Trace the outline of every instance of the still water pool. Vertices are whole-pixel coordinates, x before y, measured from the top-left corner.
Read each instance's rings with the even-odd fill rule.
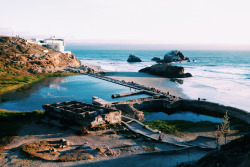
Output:
[[[151,112],[147,114],[145,114],[145,121],[158,120],[182,120],[196,122],[204,121],[208,121],[216,123],[221,123],[222,121],[222,119],[220,118],[209,116],[192,112],[190,111],[179,111],[172,114],[168,114],[164,112]]]
[[[85,75],[76,75],[78,76],[63,77],[47,78],[40,81],[36,83],[32,84],[25,88],[13,91],[0,96],[0,108],[2,109],[22,111],[28,111],[42,109],[42,104],[50,104],[58,102],[69,101],[74,100],[83,102],[92,103],[92,96],[97,96],[104,99],[108,101],[120,101],[134,99],[144,97],[148,97],[148,95],[139,95],[124,97],[113,99],[111,97],[112,94],[133,91],[130,88],[95,78]]]

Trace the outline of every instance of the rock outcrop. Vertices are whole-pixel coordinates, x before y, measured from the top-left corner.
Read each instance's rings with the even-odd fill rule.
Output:
[[[6,73],[6,71],[11,71],[11,73],[19,74],[26,73],[51,73],[56,72],[68,67],[80,67],[81,63],[79,59],[78,60],[74,54],[60,53],[48,48],[41,46],[37,44],[28,42],[26,39],[17,37],[10,37],[0,36],[0,59],[1,63],[0,70],[1,72]]]
[[[130,54],[128,60],[127,58],[127,62],[142,62],[140,58],[132,54]]]
[[[155,57],[150,60],[155,61],[157,62],[161,60],[159,57]]]
[[[172,50],[174,51],[171,51],[165,54],[164,58],[161,60],[157,60],[158,63],[168,63],[173,62],[187,60],[185,61],[190,61],[189,58],[185,57],[183,53],[177,50]]]
[[[140,70],[138,71],[140,72],[144,72],[155,75],[171,78],[178,78],[191,77],[193,76],[189,73],[184,73],[184,69],[183,67],[173,66],[170,64],[157,64],[150,67],[147,67]]]

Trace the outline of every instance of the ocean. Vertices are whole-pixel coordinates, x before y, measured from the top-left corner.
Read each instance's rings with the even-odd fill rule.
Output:
[[[208,101],[219,103],[228,106],[236,107],[250,112],[250,51],[210,51],[180,50],[184,55],[192,60],[191,62],[171,63],[174,65],[185,67],[185,71],[190,73],[194,76],[190,78],[182,78],[178,80],[173,80],[169,82],[176,82],[177,87],[190,99],[204,98]],[[95,65],[99,66],[103,69],[112,71],[123,72],[136,72],[142,68],[155,64],[155,62],[150,60],[154,57],[163,58],[166,53],[171,50],[87,50],[77,45],[72,46],[67,46],[66,49],[71,51],[86,65]],[[136,63],[128,63],[126,60],[131,53],[139,57],[144,62]]]

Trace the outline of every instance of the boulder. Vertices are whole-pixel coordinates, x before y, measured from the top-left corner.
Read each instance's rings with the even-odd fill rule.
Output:
[[[150,67],[147,67],[140,70],[138,71],[141,72],[145,72],[151,74],[165,77],[170,78],[178,78],[191,77],[193,76],[189,73],[184,73],[184,69],[183,67],[175,66],[174,66],[170,64],[157,64]]]
[[[150,60],[155,61],[157,61],[155,62],[162,60],[160,58],[156,57],[155,57]]]
[[[189,58],[185,57],[183,53],[177,50],[172,50],[174,51],[171,51],[165,54],[163,59],[161,60],[157,60],[157,62],[162,63],[169,63],[178,61],[182,61],[185,60],[190,61]]]
[[[132,54],[130,54],[128,60],[127,58],[127,62],[142,62],[141,59],[136,56]]]

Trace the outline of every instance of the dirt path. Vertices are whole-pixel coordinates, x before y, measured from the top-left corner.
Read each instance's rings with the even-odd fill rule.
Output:
[[[20,130],[19,134],[6,148],[3,152],[3,154],[0,158],[0,166],[6,167],[9,166],[68,166],[89,164],[87,163],[91,162],[91,164],[96,163],[101,165],[107,159],[109,163],[116,164],[118,160],[115,160],[126,156],[133,157],[135,154],[148,152],[150,150],[145,150],[145,148],[149,149],[154,148],[157,150],[173,150],[177,149],[177,147],[163,143],[160,143],[152,141],[148,141],[143,138],[131,139],[126,138],[123,134],[111,134],[112,129],[110,129],[99,131],[91,131],[89,135],[83,136],[77,136],[74,131],[70,130],[63,130],[55,126],[48,124],[37,124],[32,122],[27,124]],[[85,161],[87,160],[72,162],[52,162],[35,159],[28,158],[20,149],[23,144],[31,143],[36,141],[47,140],[60,140],[62,137],[71,143],[70,148],[71,150],[79,146],[84,145],[84,143],[88,143],[96,147],[103,147],[113,149],[119,155],[116,157],[111,157],[101,156],[91,161]]]

